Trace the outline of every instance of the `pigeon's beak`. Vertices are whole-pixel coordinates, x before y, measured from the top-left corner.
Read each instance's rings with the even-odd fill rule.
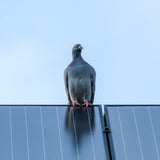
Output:
[[[81,49],[83,49],[83,47],[81,46],[78,47]]]

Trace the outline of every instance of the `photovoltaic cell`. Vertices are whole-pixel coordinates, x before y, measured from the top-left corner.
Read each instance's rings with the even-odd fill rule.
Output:
[[[151,160],[151,159],[155,160],[159,160],[160,158],[160,115],[160,106],[128,106],[124,105],[126,106],[105,106],[105,113],[108,127],[111,129],[111,133],[109,133],[109,137],[111,146],[111,148],[113,159],[120,160]]]
[[[104,134],[102,131],[104,126],[102,119],[103,118],[101,108],[100,106],[95,106],[93,110],[93,108],[76,108],[64,106],[31,106],[27,105],[19,106],[9,106],[0,106],[0,159],[7,160],[86,160],[104,160],[108,159],[108,150],[106,146],[106,139]]]
[[[10,125],[11,141],[12,159],[22,159],[26,160],[28,159],[27,152],[27,145],[26,136],[26,132],[23,132],[26,130],[25,123],[25,118],[24,109],[22,108],[17,109],[9,108],[10,120]],[[16,118],[19,117],[18,119]]]
[[[2,107],[0,113],[0,128],[1,126],[0,133],[0,159],[10,160],[12,159],[11,150],[11,137],[10,132],[11,134],[10,127],[9,111],[9,110],[8,106],[7,108]]]

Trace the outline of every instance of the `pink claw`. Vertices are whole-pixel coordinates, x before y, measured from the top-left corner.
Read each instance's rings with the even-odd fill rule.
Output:
[[[76,102],[73,102],[72,105],[75,106],[80,106],[80,104]]]
[[[92,104],[88,102],[86,102],[82,105],[87,107],[89,106],[92,106]]]

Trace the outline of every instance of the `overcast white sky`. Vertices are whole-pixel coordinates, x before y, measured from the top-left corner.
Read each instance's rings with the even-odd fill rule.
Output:
[[[96,1],[86,0],[77,1],[77,0],[60,1],[43,0],[39,1],[37,0],[13,1],[9,0],[0,2],[0,91],[0,104],[66,104],[67,100],[64,88],[63,75],[63,71],[72,60],[71,53],[73,45],[80,42],[84,48],[82,55],[95,69],[97,73],[97,77],[95,103],[98,104],[160,104],[160,9],[160,4],[159,0],[129,0],[114,1],[100,0]]]

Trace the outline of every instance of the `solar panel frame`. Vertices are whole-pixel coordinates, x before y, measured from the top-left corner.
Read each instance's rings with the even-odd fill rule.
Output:
[[[108,137],[108,147],[110,148],[111,160],[116,160],[115,157],[115,152],[113,144],[112,134],[110,133],[106,133]],[[104,110],[106,122],[106,126],[112,133],[111,129],[109,116],[108,111],[107,105],[104,105]]]

